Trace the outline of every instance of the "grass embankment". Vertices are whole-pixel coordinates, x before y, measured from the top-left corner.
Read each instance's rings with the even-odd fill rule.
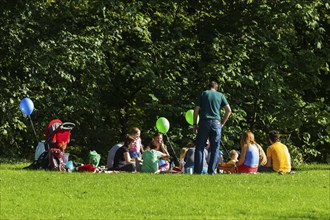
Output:
[[[114,174],[72,173],[65,173],[42,171],[29,171],[20,169],[28,164],[1,164],[0,171],[1,191],[1,206],[0,219],[287,219],[328,219],[330,214],[329,207],[329,177],[330,165],[322,165],[306,166],[297,170],[295,175],[263,174],[250,175],[238,174],[210,176],[206,175],[170,174],[158,175],[137,173],[133,174],[126,173]]]

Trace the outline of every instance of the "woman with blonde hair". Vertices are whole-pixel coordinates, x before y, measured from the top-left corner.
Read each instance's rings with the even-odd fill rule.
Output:
[[[263,150],[259,144],[257,144],[254,138],[254,134],[250,131],[247,131],[242,134],[240,143],[241,147],[241,153],[238,164],[238,172],[241,173],[256,173],[258,169],[259,163],[262,165],[266,163],[267,161],[266,156]]]

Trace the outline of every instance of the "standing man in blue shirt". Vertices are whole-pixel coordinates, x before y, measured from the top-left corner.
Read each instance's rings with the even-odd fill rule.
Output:
[[[220,149],[219,151],[220,144],[222,127],[224,126],[228,119],[231,113],[231,109],[225,97],[222,93],[218,92],[218,83],[212,80],[209,85],[209,89],[204,91],[200,96],[195,106],[194,113],[194,131],[197,135],[194,165],[194,174],[201,174],[203,166],[203,152],[208,138],[210,142],[211,153],[210,160],[208,166],[208,174],[214,174],[218,164]],[[224,106],[225,112],[224,116],[221,121],[220,112],[221,114],[220,108]],[[200,118],[198,126],[197,122],[198,114]]]

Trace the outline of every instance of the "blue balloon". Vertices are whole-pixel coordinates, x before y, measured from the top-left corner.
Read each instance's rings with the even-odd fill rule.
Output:
[[[30,115],[31,115],[34,109],[34,105],[31,99],[27,98],[25,98],[21,100],[20,104],[20,108],[21,110],[24,114],[29,116]]]

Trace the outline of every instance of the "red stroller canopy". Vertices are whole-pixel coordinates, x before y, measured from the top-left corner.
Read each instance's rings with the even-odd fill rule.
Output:
[[[71,131],[74,125],[73,123],[62,123],[62,121],[58,119],[53,119],[48,125],[45,133],[46,135],[46,141],[50,143],[51,147],[52,148],[56,148],[65,149],[70,140]],[[70,127],[66,127],[63,125],[68,124],[70,125]]]
[[[62,121],[58,119],[53,119],[55,120],[50,121],[47,127],[45,132],[46,138],[47,140],[51,134],[61,125],[62,125]]]

